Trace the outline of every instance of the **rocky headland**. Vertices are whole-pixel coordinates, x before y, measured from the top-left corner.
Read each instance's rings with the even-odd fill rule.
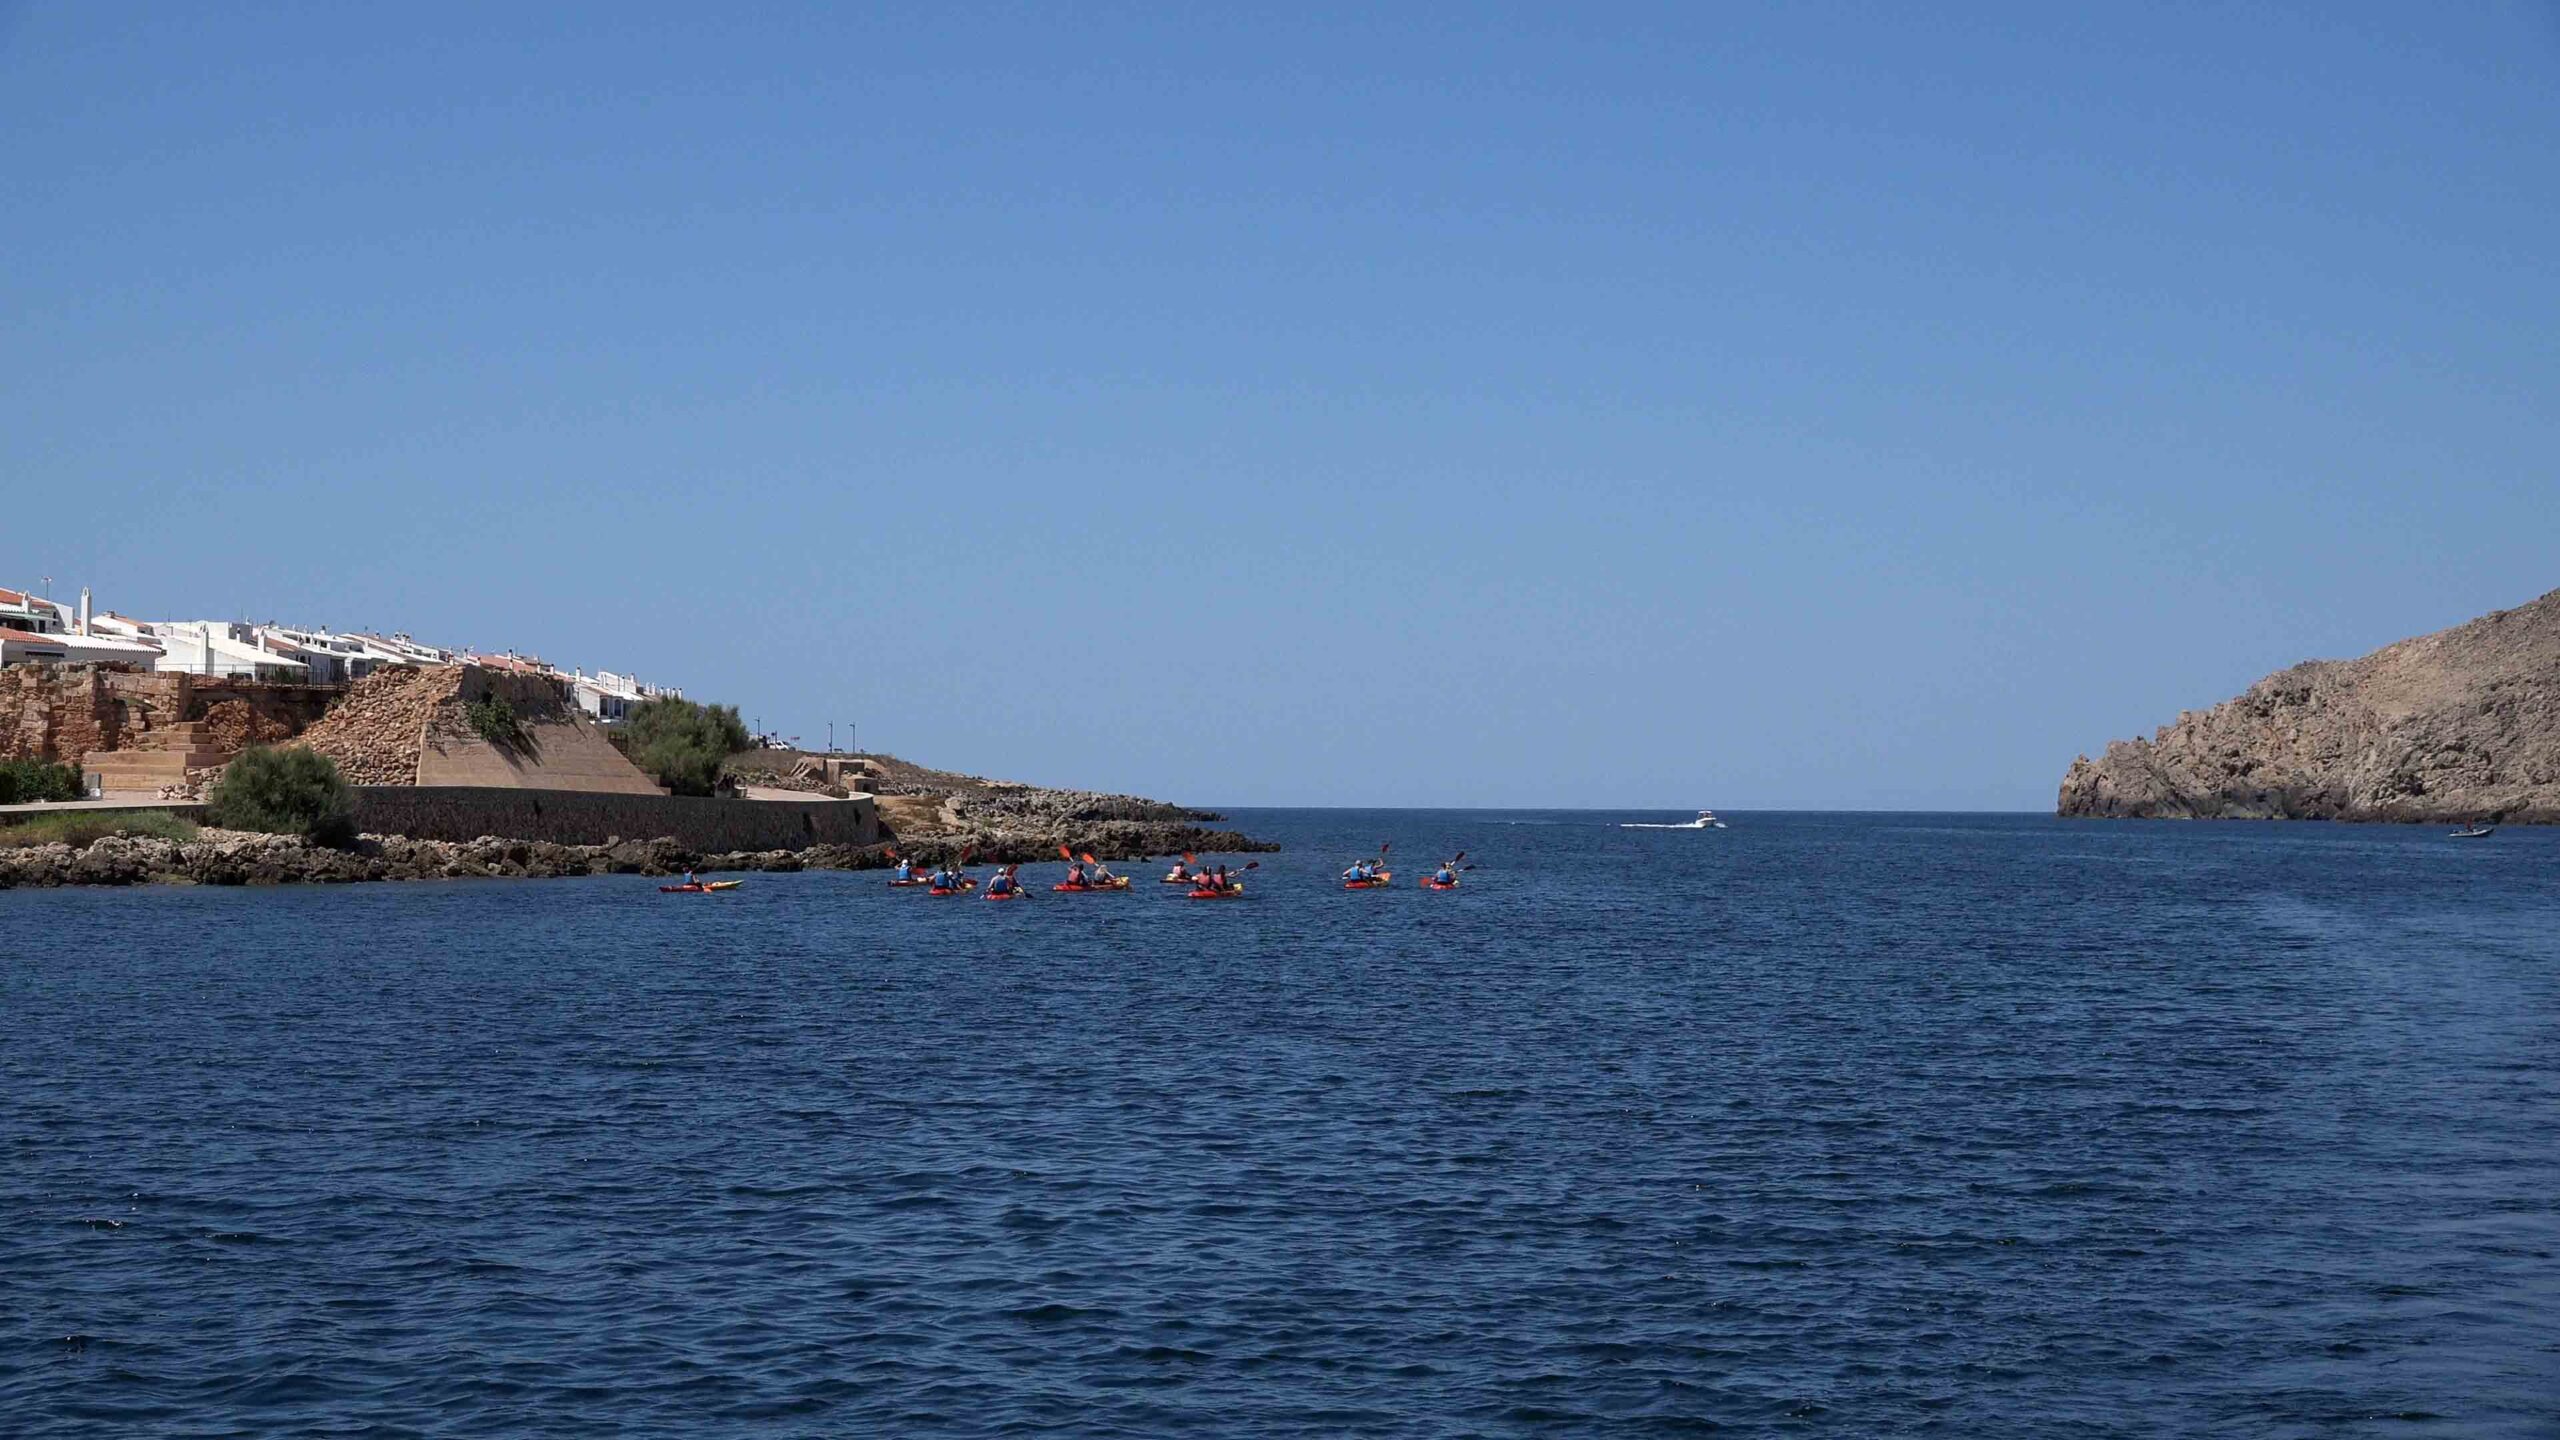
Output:
[[[2367,821],[2560,823],[2560,590],[2528,604],[2391,645],[2356,660],[2307,662],[2267,677],[2237,697],[2206,710],[2187,712],[2148,739],[2116,740],[2098,760],[2080,756],[2062,780],[2056,813],[2076,817],[2302,819]]]
[[[894,863],[889,844],[746,852],[696,852],[667,839],[617,841],[607,845],[566,845],[492,837],[455,843],[368,834],[342,849],[294,837],[207,829],[188,841],[141,835],[110,835],[82,844],[54,843],[0,848],[0,889],[139,884],[263,885],[487,878],[556,878],[621,874],[663,877],[694,873],[883,869]],[[1054,845],[1033,854],[1033,846],[931,841],[900,849],[929,861],[971,847],[976,865],[1056,858]]]
[[[619,874],[654,876],[740,871],[861,870],[888,868],[902,855],[926,864],[965,858],[974,866],[1055,861],[1061,845],[1108,860],[1275,850],[1279,847],[1214,825],[1224,817],[1137,797],[1040,787],[959,775],[889,761],[875,763],[863,786],[881,790],[885,837],[880,844],[746,852],[696,852],[669,838],[619,840],[599,845],[568,845],[491,836],[461,843],[367,834],[343,849],[288,836],[205,829],[186,840],[126,832],[86,841],[0,846],[0,889],[73,885],[185,884],[253,885],[479,878],[549,878]],[[761,788],[824,793],[800,764],[780,769],[740,756],[739,782]]]
[[[1270,852],[1280,847],[1221,827],[1222,815],[1135,796],[1048,787],[931,769],[892,757],[875,755],[856,758],[844,780],[877,797],[888,842],[901,854],[929,862],[969,854],[986,863],[1053,861],[1061,845],[1111,861],[1195,853]],[[731,759],[726,773],[741,785],[760,790],[843,794],[845,786],[828,782],[817,758],[792,752],[749,752]]]

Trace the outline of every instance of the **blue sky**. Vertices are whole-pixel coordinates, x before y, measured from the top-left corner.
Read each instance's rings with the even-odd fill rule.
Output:
[[[2067,762],[2304,657],[2348,655],[2560,587],[2560,17],[2549,5],[1909,6],[221,6],[0,5],[0,473],[13,481],[0,585],[51,575],[126,612],[375,626],[664,679],[810,740],[858,719],[865,744],[951,766],[1212,803],[2044,808]]]

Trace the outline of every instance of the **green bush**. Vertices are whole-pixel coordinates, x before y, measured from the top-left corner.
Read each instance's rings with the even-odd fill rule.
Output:
[[[232,761],[207,797],[205,817],[209,823],[224,828],[301,836],[322,844],[342,845],[353,839],[353,795],[332,760],[309,749],[252,747]]]
[[[512,705],[504,696],[493,693],[468,704],[465,709],[468,722],[476,733],[491,744],[503,746],[513,744],[518,738],[518,720]]]
[[[71,766],[30,759],[0,761],[0,804],[64,801],[80,798],[83,792],[79,772]]]
[[[666,697],[647,700],[636,706],[618,728],[617,739],[632,762],[676,795],[708,795],[714,793],[722,763],[729,755],[750,747],[749,732],[735,707],[699,704],[678,698]]]

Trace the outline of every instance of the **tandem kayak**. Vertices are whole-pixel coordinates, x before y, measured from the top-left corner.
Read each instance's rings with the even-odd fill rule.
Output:
[[[977,881],[965,880],[958,887],[946,887],[936,886],[929,889],[928,894],[934,896],[945,896],[964,893],[976,887]]]
[[[659,886],[659,892],[663,894],[693,894],[721,892],[735,889],[742,885],[743,881],[732,880],[686,885]]]
[[[1053,884],[1052,891],[1059,893],[1077,893],[1128,890],[1132,882],[1126,877],[1116,877],[1111,881],[1100,884],[1075,884],[1063,883]]]
[[[1190,885],[1195,882],[1192,876],[1181,876],[1167,875],[1160,878],[1160,883],[1169,884]]]
[[[1239,898],[1244,892],[1244,886],[1240,883],[1235,883],[1223,890],[1194,888],[1187,893],[1187,898],[1195,900],[1219,900]]]
[[[1342,887],[1347,890],[1361,890],[1387,888],[1392,882],[1392,873],[1381,872],[1369,880],[1345,880]]]

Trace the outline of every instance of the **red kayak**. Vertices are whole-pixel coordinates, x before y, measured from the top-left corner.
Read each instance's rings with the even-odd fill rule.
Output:
[[[1425,879],[1422,883],[1423,888],[1438,891],[1447,891],[1459,888],[1459,882],[1454,881],[1443,883],[1433,879]]]
[[[1016,889],[1005,891],[989,891],[980,898],[990,902],[1007,901],[1022,898],[1025,892]]]
[[[1369,880],[1348,880],[1343,883],[1343,889],[1350,890],[1382,889],[1390,887],[1392,875],[1383,873]]]
[[[933,887],[928,890],[929,896],[946,896],[964,894],[974,887],[974,882],[957,887]]]
[[[1194,889],[1187,892],[1187,898],[1194,900],[1223,900],[1240,898],[1244,892],[1242,884],[1235,884],[1223,890],[1213,889]]]

